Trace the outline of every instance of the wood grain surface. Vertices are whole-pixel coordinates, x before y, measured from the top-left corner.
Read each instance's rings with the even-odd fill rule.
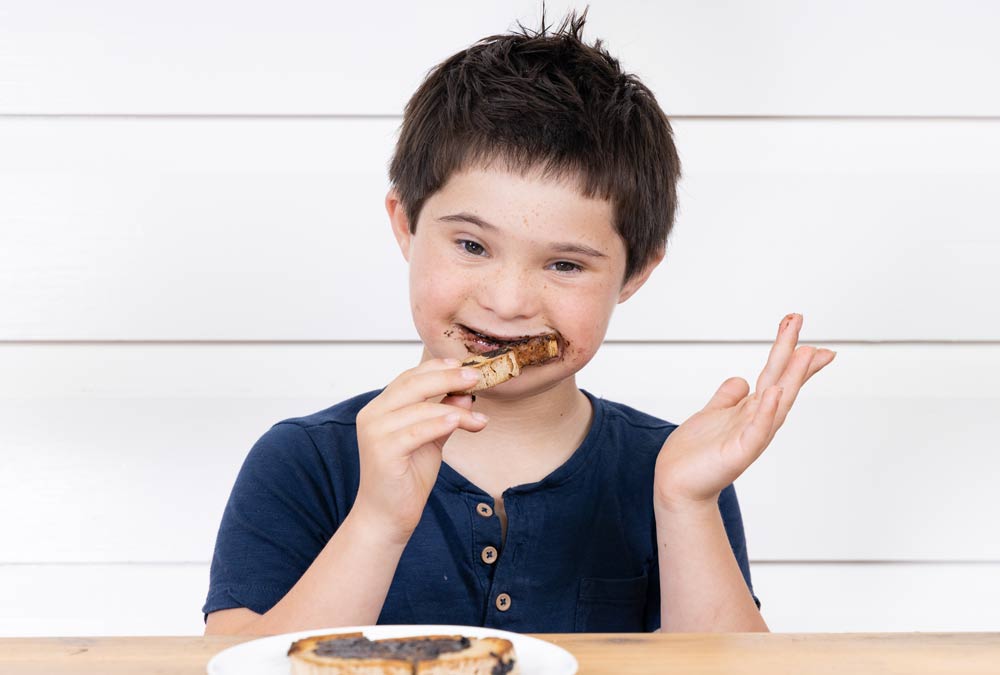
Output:
[[[903,633],[891,634],[559,634],[535,635],[570,650],[580,662],[580,675],[633,675],[659,673],[754,675],[830,673],[874,674],[937,673],[952,675],[996,673],[1000,662],[1000,633]],[[199,675],[206,672],[207,662],[219,651],[253,638],[250,637],[105,637],[0,639],[0,672],[4,675],[101,673],[107,675],[138,673],[169,675]]]

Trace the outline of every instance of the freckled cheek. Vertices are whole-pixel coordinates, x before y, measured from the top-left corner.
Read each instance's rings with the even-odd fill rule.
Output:
[[[578,304],[559,308],[557,315],[553,316],[553,323],[561,333],[566,343],[564,360],[573,363],[586,363],[593,357],[603,341],[607,327],[606,310],[588,305],[582,306]]]
[[[604,331],[602,327],[591,322],[578,322],[573,324],[561,324],[561,330],[565,343],[564,361],[571,363],[586,363],[593,357],[603,341]]]
[[[411,266],[410,283],[411,300],[415,316],[420,317],[429,317],[451,312],[463,303],[472,293],[474,285],[468,274],[457,273],[440,264],[436,265],[431,260],[418,266]]]

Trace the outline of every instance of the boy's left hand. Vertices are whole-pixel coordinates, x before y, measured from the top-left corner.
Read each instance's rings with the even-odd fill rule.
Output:
[[[784,421],[804,383],[813,375],[833,361],[836,352],[807,346],[796,347],[802,320],[802,315],[792,314],[784,318],[766,364],[758,379],[755,393],[748,396],[750,386],[744,379],[736,377],[726,380],[703,410],[693,415],[669,435],[657,458],[654,483],[654,506],[671,511],[710,506],[714,508],[721,491],[743,473],[748,466],[760,456]]]

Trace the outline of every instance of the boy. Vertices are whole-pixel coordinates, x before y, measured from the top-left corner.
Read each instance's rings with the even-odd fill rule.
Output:
[[[410,269],[411,310],[424,347],[421,363],[386,385],[310,416],[277,423],[255,444],[237,479],[219,530],[206,605],[206,633],[272,634],[314,628],[382,623],[485,625],[522,632],[767,630],[752,592],[741,518],[732,483],[767,446],[806,380],[832,360],[834,352],[796,346],[802,316],[786,316],[753,395],[744,379],[727,379],[706,407],[679,427],[578,389],[574,377],[599,348],[615,305],[635,294],[662,259],[674,215],[679,164],[669,124],[650,92],[601,48],[580,41],[586,14],[569,17],[557,30],[489,37],[445,61],[431,73],[407,105],[390,172],[393,186],[385,202],[394,233]],[[476,396],[448,394],[469,388],[461,361],[517,337],[546,333],[561,335],[562,355]]]

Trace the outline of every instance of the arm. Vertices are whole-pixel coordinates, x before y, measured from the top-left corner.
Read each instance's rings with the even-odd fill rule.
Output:
[[[313,560],[293,585],[271,582],[275,589],[291,588],[262,615],[240,606],[210,614],[205,633],[272,634],[312,628],[374,624],[378,619],[404,548],[419,522],[441,464],[441,448],[457,427],[474,432],[481,430],[488,420],[471,412],[470,396],[447,396],[435,403],[445,392],[459,390],[478,377],[478,372],[461,368],[458,360],[430,360],[402,374],[358,413],[356,420],[360,472],[358,493],[349,512],[320,550],[304,560]],[[259,557],[261,523],[255,512],[265,510],[255,504],[246,510],[252,537],[248,545],[227,551],[218,561],[218,569],[243,569],[249,560],[251,569],[240,572],[244,587],[253,589],[266,581],[254,566]],[[286,533],[294,518],[284,510],[267,525],[279,535]],[[304,488],[297,473],[284,471],[286,494],[292,495]],[[287,568],[289,549],[277,543],[270,548],[278,566]],[[275,478],[264,470],[258,481],[262,491],[270,491]]]
[[[784,421],[804,382],[834,359],[834,351],[804,347],[796,349],[801,315],[790,315],[784,319],[754,393],[748,396],[749,384],[739,377],[726,380],[705,408],[691,417],[669,435],[657,459],[654,480],[654,502],[661,590],[661,626],[668,631],[767,631],[767,627],[755,605],[732,551],[718,506],[719,494],[760,456]]]
[[[658,555],[661,584],[661,625],[663,631],[726,632],[768,631],[767,627],[755,604],[735,558],[717,504],[708,504],[700,508],[673,511],[656,509]]]
[[[316,628],[376,624],[405,544],[385,538],[375,526],[367,522],[362,514],[352,511],[302,577],[278,603],[263,615],[244,609],[223,611],[234,613],[224,617],[222,611],[209,614],[205,634],[268,635]]]

